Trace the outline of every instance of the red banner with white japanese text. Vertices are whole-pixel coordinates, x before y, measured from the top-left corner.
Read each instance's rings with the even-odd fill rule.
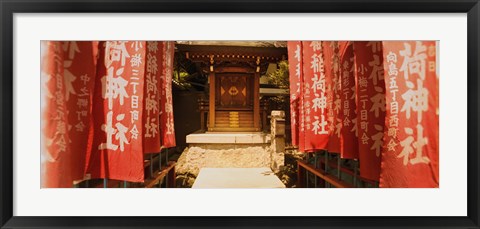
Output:
[[[289,70],[290,92],[290,105],[291,127],[291,133],[292,145],[298,145],[299,123],[299,109],[298,105],[299,101],[299,97],[301,96],[300,89],[300,83],[302,72],[302,42],[298,41],[289,41],[287,46],[288,50]]]
[[[341,95],[342,116],[341,143],[341,157],[347,159],[354,159],[358,158],[358,140],[357,121],[356,98],[355,75],[354,57],[353,46],[353,42],[341,41],[339,45],[340,53],[339,51],[340,59]]]
[[[160,92],[161,84],[160,79],[163,55],[163,52],[161,42],[153,41],[147,41],[146,57],[145,66],[146,66],[145,73],[145,88],[144,97],[145,95],[143,116],[144,128],[143,136],[144,146],[144,153],[151,153],[160,152],[161,148],[160,129]]]
[[[304,148],[305,152],[312,152],[316,150],[326,149],[329,137],[329,130],[327,118],[327,94],[328,96],[327,80],[325,73],[324,59],[322,51],[322,42],[318,41],[307,41],[302,44],[303,52],[303,106],[304,126],[305,144]]]
[[[94,81],[96,74],[96,65],[98,49],[98,42],[82,41],[66,41],[62,43],[62,47],[65,54],[64,59],[65,100],[68,112],[68,123],[70,127],[68,130],[71,158],[72,162],[70,166],[71,175],[74,180],[82,180],[84,177],[84,170],[87,151],[91,150],[91,139],[92,135],[90,133],[92,122],[91,110],[94,85]]]
[[[93,81],[96,71],[95,67],[98,42],[74,42],[59,42],[42,42],[42,110],[42,122],[43,126],[42,133],[42,178],[42,187],[72,187],[73,181],[83,179],[86,154],[90,147],[91,104]]]
[[[174,124],[173,110],[172,89],[173,66],[174,58],[174,42],[168,41],[162,43],[163,54],[161,72],[161,83],[160,112],[160,121],[161,141],[163,147],[168,148],[176,146]]]
[[[140,182],[144,180],[142,131],[143,127],[142,117],[144,97],[145,46],[145,42],[135,41],[109,41],[100,43],[99,57],[93,102],[94,134],[92,149],[87,158],[87,174],[94,178],[105,178],[135,182]]]
[[[330,153],[340,153],[342,121],[341,106],[341,85],[339,72],[340,68],[339,64],[339,45],[338,41],[324,41],[323,44],[323,50],[325,65],[325,74],[327,85],[327,113],[329,129],[329,137],[327,149]]]
[[[301,70],[300,78],[298,86],[299,88],[298,101],[297,105],[298,109],[298,148],[299,152],[306,152],[305,149],[305,119],[304,100],[305,102],[304,95],[304,90],[305,92],[304,83],[304,75],[303,71],[304,65],[304,53],[303,55],[305,42],[301,42],[301,67],[300,72]]]
[[[64,65],[64,54],[62,42],[46,41],[41,41],[41,62],[42,70],[41,74],[42,90],[42,134],[41,138],[42,150],[41,158],[42,166],[42,177],[41,186],[47,188],[61,188],[72,187],[72,178],[70,170],[70,166],[71,162],[69,138],[67,131],[68,129],[68,113],[65,100]]]
[[[365,178],[378,181],[380,173],[381,152],[382,152],[385,121],[385,86],[383,66],[383,61],[382,42],[354,42],[354,50],[356,71],[357,93],[357,119],[360,167],[360,175]]]
[[[439,128],[438,105],[438,84],[436,64],[436,41],[407,41],[405,42],[383,42],[384,68],[385,72],[387,113],[385,122],[386,128],[385,147],[382,154],[382,169],[379,187],[408,187],[427,188],[439,186],[439,158],[438,135]]]

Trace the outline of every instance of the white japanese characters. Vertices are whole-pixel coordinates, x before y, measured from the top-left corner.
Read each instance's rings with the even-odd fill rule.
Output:
[[[329,133],[327,127],[328,123],[325,114],[325,109],[327,108],[326,85],[324,62],[322,51],[322,42],[318,41],[314,41],[310,43],[310,47],[313,51],[313,55],[311,57],[310,67],[313,71],[313,77],[311,77],[311,90],[310,85],[307,80],[305,83],[305,87],[306,89],[304,94],[305,102],[304,107],[305,105],[306,119],[309,120],[305,120],[307,129],[312,131],[316,135],[324,135]],[[313,109],[316,113],[319,109],[321,114],[313,116],[314,120],[311,127],[310,124],[310,114],[311,110],[309,109]],[[310,95],[310,89],[313,93],[313,96]]]
[[[154,41],[150,42],[147,42],[147,49],[146,76],[146,86],[145,103],[146,119],[144,128],[144,138],[155,138],[158,134],[159,127],[157,123],[158,119],[159,111],[159,93],[157,76],[158,68],[157,52],[158,50],[158,42]]]
[[[143,80],[143,67],[142,63],[144,62],[143,42],[111,41],[106,43],[105,48],[105,62],[106,75],[101,78],[102,90],[101,94],[103,99],[107,100],[107,107],[105,123],[101,125],[101,130],[105,132],[106,136],[106,141],[99,144],[97,149],[102,150],[106,149],[114,151],[118,149],[121,153],[125,151],[125,146],[138,139],[138,136],[141,131],[137,126],[139,119],[140,121],[141,108],[139,104],[143,93],[143,88],[139,88]],[[123,106],[129,106],[129,109],[122,109]],[[113,107],[117,102],[119,107]],[[130,54],[127,45],[130,45]],[[128,114],[131,118],[126,118]]]
[[[428,90],[424,85],[427,73],[427,69],[431,69],[427,65],[427,47],[420,41],[415,41],[415,48],[408,42],[403,43],[404,49],[399,51],[399,55],[404,58],[399,70],[393,69],[391,71],[393,76],[399,72],[403,72],[405,85],[407,89],[401,96],[403,105],[399,111],[403,113],[407,123],[416,123],[415,127],[415,131],[409,127],[404,127],[405,138],[400,140],[401,152],[396,156],[403,159],[403,163],[406,167],[409,163],[413,165],[420,163],[429,163],[430,159],[423,154],[423,149],[428,143],[428,138],[424,136],[423,118],[422,113],[428,112],[429,94]],[[394,52],[389,55],[393,65],[397,58]],[[394,122],[390,122],[390,128],[394,128],[398,121]],[[388,133],[396,134],[398,130],[393,130]],[[398,103],[393,108],[398,112]],[[416,116],[416,120],[409,120],[413,117]],[[410,156],[411,154],[416,154],[412,159]],[[394,146],[390,149],[394,150]]]

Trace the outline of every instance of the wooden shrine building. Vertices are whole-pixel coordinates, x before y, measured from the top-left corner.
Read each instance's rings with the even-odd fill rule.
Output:
[[[276,63],[287,58],[287,52],[286,48],[249,46],[203,45],[195,45],[177,44],[177,49],[187,59],[196,64],[199,71],[203,74],[208,75],[208,99],[200,104],[200,110],[207,113],[206,124],[208,132],[257,132],[263,130],[267,124],[266,121],[266,113],[261,109],[260,98],[260,76],[266,72],[269,63]],[[201,121],[203,126],[205,116],[202,115]]]

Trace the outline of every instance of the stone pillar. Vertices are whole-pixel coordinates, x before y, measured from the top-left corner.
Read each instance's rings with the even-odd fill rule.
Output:
[[[273,110],[271,113],[271,169],[276,173],[280,171],[283,168],[285,159],[284,160],[285,148],[285,115],[284,111],[278,110]]]

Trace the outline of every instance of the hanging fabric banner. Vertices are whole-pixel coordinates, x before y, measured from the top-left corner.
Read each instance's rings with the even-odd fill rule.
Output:
[[[142,117],[144,96],[145,42],[135,41],[109,41],[100,43],[100,56],[95,83],[95,93],[93,106],[94,124],[94,137],[91,151],[87,158],[87,173],[93,178],[105,178],[135,182],[143,182],[144,178],[142,133],[143,133]]]
[[[300,94],[300,83],[302,71],[302,43],[299,41],[289,41],[287,46],[288,50],[289,70],[290,92],[290,105],[291,127],[291,133],[292,145],[298,146],[299,122],[299,114],[298,106]]]
[[[41,157],[42,167],[42,175],[41,186],[44,188],[65,188],[72,187],[73,183],[72,174],[70,170],[71,161],[70,140],[67,132],[68,128],[68,112],[65,99],[64,64],[64,54],[62,42],[52,41],[41,41],[41,67],[42,97],[41,101],[42,113],[42,133],[41,137],[42,151]]]
[[[339,45],[338,41],[324,41],[323,44],[323,51],[325,63],[325,74],[327,85],[327,111],[329,131],[329,137],[327,149],[330,153],[340,153],[340,147],[342,123],[341,104],[341,87],[340,76],[339,49]]]
[[[327,118],[327,97],[328,91],[327,84],[327,80],[325,76],[324,59],[322,51],[322,42],[318,41],[310,41],[306,42],[303,42],[303,70],[304,74],[303,87],[303,107],[305,142],[305,152],[312,152],[316,150],[323,150],[327,148],[329,134],[329,130]]]
[[[305,100],[303,95],[305,90],[304,87],[304,82],[303,72],[301,75],[300,82],[299,87],[300,85],[300,95],[298,99],[298,119],[299,125],[298,123],[299,128],[298,135],[298,144],[299,152],[305,152],[305,124],[305,119],[304,102]],[[303,43],[302,41],[302,45],[303,47]]]
[[[174,124],[173,110],[172,91],[172,78],[173,74],[174,52],[174,42],[168,41],[162,43],[162,48],[163,54],[161,72],[162,70],[161,81],[160,114],[160,130],[162,135],[161,137],[162,147],[168,148],[176,146]]]
[[[359,151],[360,171],[361,176],[368,179],[378,181],[380,173],[381,151],[382,153],[385,119],[385,86],[383,66],[383,61],[382,42],[354,42],[354,48],[356,72],[357,89],[357,115]]]
[[[145,67],[145,78],[144,97],[145,95],[143,116],[144,128],[143,134],[144,150],[145,153],[153,153],[160,152],[161,148],[160,129],[160,90],[161,84],[160,76],[162,73],[159,68],[162,66],[163,53],[162,46],[158,41],[147,41],[146,44],[147,45]]]
[[[305,90],[304,85],[305,85],[304,80],[304,47],[306,43],[302,41],[301,44],[301,52],[300,57],[301,61],[300,78],[298,86],[299,87],[298,102],[297,106],[298,106],[298,123],[299,128],[298,133],[298,148],[299,152],[306,152],[305,149],[305,141],[306,143],[305,134],[305,121],[304,100],[305,102],[304,93]]]
[[[66,41],[62,43],[62,47],[65,54],[64,59],[64,64],[65,100],[68,111],[68,120],[69,126],[68,130],[71,158],[70,171],[74,180],[80,180],[84,179],[84,170],[87,151],[90,151],[92,142],[90,138],[93,136],[90,133],[92,122],[91,110],[95,75],[96,77],[96,57],[98,50],[98,42],[82,41]]]
[[[352,42],[343,41],[339,43],[340,50],[339,54],[340,56],[341,96],[342,100],[341,104],[342,108],[342,119],[343,123],[341,131],[341,157],[347,159],[358,159],[358,140],[357,121],[356,98],[355,77],[353,45]]]
[[[380,187],[411,188],[409,187],[424,188],[439,187],[439,164],[438,129],[439,125],[438,108],[438,86],[436,60],[436,41],[409,41],[407,42],[383,42],[384,64],[387,89],[386,98],[387,106],[385,146],[382,155],[382,167],[380,183]]]

